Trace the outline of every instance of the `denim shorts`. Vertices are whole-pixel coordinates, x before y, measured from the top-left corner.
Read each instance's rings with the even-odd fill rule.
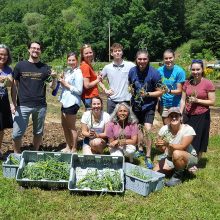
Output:
[[[43,134],[45,117],[47,108],[45,107],[32,107],[22,106],[18,106],[16,109],[13,125],[13,133],[12,135],[13,139],[21,139],[24,134],[28,125],[30,115],[32,115],[33,127],[33,134],[35,135],[39,135]]]

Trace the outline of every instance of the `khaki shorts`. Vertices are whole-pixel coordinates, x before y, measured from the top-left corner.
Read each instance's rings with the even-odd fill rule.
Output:
[[[165,118],[168,117],[168,112],[169,108],[170,108],[172,107],[168,107],[160,106],[159,111],[160,115]]]
[[[188,161],[186,168],[187,169],[188,169],[196,165],[197,165],[198,161],[198,157],[196,156],[192,156],[194,155],[189,154]],[[174,165],[171,159],[166,158],[165,161],[168,166],[172,169],[174,169]]]

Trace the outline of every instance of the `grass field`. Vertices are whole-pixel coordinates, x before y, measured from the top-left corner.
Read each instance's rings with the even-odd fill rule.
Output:
[[[70,194],[68,190],[43,190],[35,188],[33,189],[24,189],[19,187],[15,180],[3,178],[1,170],[0,175],[0,193],[1,197],[0,204],[0,211],[1,209],[0,219],[113,219],[189,219],[220,219],[220,186],[219,182],[220,178],[219,156],[220,148],[219,144],[220,140],[220,136],[215,136],[210,139],[209,151],[205,156],[201,164],[202,168],[197,172],[196,177],[186,181],[181,185],[171,188],[163,188],[162,191],[150,194],[148,197],[143,197],[130,191],[126,191],[124,195],[111,195],[107,194],[103,195],[95,194],[90,195]]]

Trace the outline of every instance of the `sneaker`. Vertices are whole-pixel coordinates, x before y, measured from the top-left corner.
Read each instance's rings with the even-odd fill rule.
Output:
[[[165,185],[169,187],[175,186],[181,184],[182,182],[182,180],[178,178],[174,177],[173,177],[167,182],[165,182]]]
[[[144,157],[145,155],[143,151],[136,151],[134,155],[134,158]]]
[[[151,159],[146,157],[145,162],[146,167],[149,169],[153,169],[153,164],[151,160]]]

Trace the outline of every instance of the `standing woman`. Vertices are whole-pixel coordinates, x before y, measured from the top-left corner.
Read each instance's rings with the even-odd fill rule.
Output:
[[[80,107],[81,97],[83,85],[83,78],[81,70],[78,67],[78,59],[76,54],[74,53],[69,53],[67,56],[67,63],[70,68],[64,71],[64,73],[63,78],[60,79],[60,83],[62,87],[62,91],[60,97],[60,102],[62,103],[61,112],[62,112],[61,117],[62,125],[67,145],[62,151],[64,152],[68,152],[75,153],[77,149],[76,150],[77,144],[77,132],[75,124],[76,122],[76,115]]]
[[[213,84],[210,80],[204,78],[204,66],[202,60],[193,60],[191,64],[191,76],[185,83],[183,87],[183,92],[181,102],[181,113],[185,107],[183,122],[193,127],[196,133],[196,135],[192,143],[193,147],[196,149],[199,160],[202,156],[202,153],[207,151],[208,142],[209,138],[210,122],[210,111],[209,106],[213,106],[215,102],[215,88]]]
[[[2,157],[2,152],[1,147],[3,139],[4,133],[4,129],[13,127],[13,123],[12,118],[10,106],[7,87],[12,85],[12,69],[7,65],[10,65],[12,61],[9,49],[6,45],[2,44],[0,44],[0,157]]]
[[[164,65],[158,69],[159,72],[161,76],[162,85],[166,86],[162,89],[163,94],[160,99],[159,104],[159,110],[164,124],[167,124],[169,120],[168,117],[168,109],[172,107],[179,107],[180,105],[181,96],[182,92],[182,85],[185,81],[185,71],[179,66],[175,64],[175,54],[173,50],[172,49],[168,49],[164,51],[163,55],[163,59]]]
[[[86,44],[83,46],[82,46],[80,51],[81,53],[81,63],[80,68],[82,72],[83,76],[83,89],[82,100],[84,104],[86,109],[91,108],[91,102],[92,98],[97,96],[99,95],[98,88],[98,84],[102,79],[103,78],[99,75],[97,76],[92,66],[92,62],[94,58],[94,53],[91,46]]]

